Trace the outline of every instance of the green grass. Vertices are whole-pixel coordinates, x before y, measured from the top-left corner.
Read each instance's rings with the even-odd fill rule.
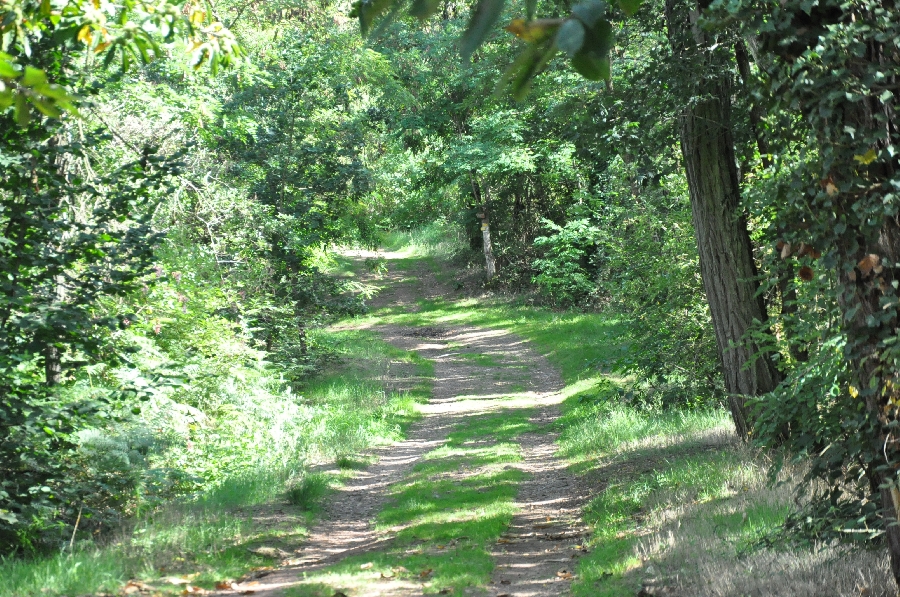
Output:
[[[607,368],[627,341],[617,320],[604,315],[554,311],[530,306],[511,298],[420,301],[418,312],[387,308],[373,315],[380,321],[404,325],[436,326],[465,325],[508,330],[524,338],[559,368],[565,381],[563,415],[554,425],[560,433],[558,453],[569,461],[574,473],[587,476],[600,491],[583,512],[594,533],[584,544],[588,552],[579,562],[572,588],[574,595],[610,597],[636,594],[647,580],[687,587],[685,594],[737,594],[765,585],[762,594],[770,594],[777,585],[784,594],[805,594],[801,587],[826,577],[852,589],[862,576],[869,587],[880,574],[877,558],[836,548],[795,552],[767,547],[765,540],[781,525],[793,506],[790,482],[775,488],[767,483],[767,459],[735,439],[729,414],[721,409],[683,410],[638,409],[622,402],[624,380]],[[434,260],[439,253],[418,246],[403,258],[401,268],[416,270],[416,258]],[[496,366],[485,358],[472,355],[471,361]],[[750,573],[750,560],[767,574]],[[786,471],[785,478],[800,475],[800,471]],[[411,501],[422,512],[426,503]]]
[[[406,231],[393,231],[385,235],[383,245],[386,250],[398,253],[408,258],[433,259],[445,261],[466,250],[466,243],[461,233],[451,225],[443,222],[434,222],[436,223],[420,228]]]
[[[98,543],[87,541],[78,542],[73,551],[36,559],[9,559],[0,561],[0,596],[20,597],[88,594],[119,591],[129,579],[142,580],[160,591],[180,593],[182,588],[160,580],[171,576],[189,578],[191,584],[210,589],[218,582],[238,578],[254,567],[277,564],[277,559],[249,551],[261,546],[291,552],[306,535],[321,500],[342,475],[310,474],[303,461],[340,460],[347,469],[365,466],[365,449],[402,438],[406,427],[420,416],[415,406],[429,397],[433,363],[387,344],[371,332],[321,328],[310,333],[310,341],[328,347],[335,358],[324,372],[307,383],[297,396],[307,420],[302,427],[303,450],[278,467],[249,467],[242,473],[221,480],[193,499],[172,504],[128,522]],[[265,446],[250,446],[246,457],[254,460],[254,452]],[[277,522],[268,524],[257,522],[262,518]]]
[[[0,594],[13,596],[93,594],[99,592],[118,592],[127,581],[134,579],[158,584],[157,589],[164,592],[180,592],[176,585],[159,581],[163,577],[190,578],[190,584],[210,589],[219,581],[238,578],[252,567],[270,565],[276,560],[248,551],[261,545],[274,546],[295,544],[306,534],[312,515],[307,508],[271,504],[273,498],[281,499],[280,490],[287,484],[288,473],[274,474],[270,471],[263,471],[256,477],[249,475],[229,480],[227,490],[219,488],[208,493],[196,502],[174,505],[136,521],[105,538],[107,543],[101,547],[85,540],[73,552],[35,560],[7,560],[0,563]],[[277,508],[283,512],[275,526],[259,526],[251,520],[254,514],[271,511]],[[235,498],[245,490],[247,498],[243,501]],[[267,496],[262,487],[270,488]]]
[[[426,454],[405,479],[390,489],[391,501],[377,517],[377,529],[395,533],[390,547],[379,552],[350,557],[307,579],[310,585],[291,593],[295,597],[328,593],[322,587],[330,587],[331,591],[362,586],[381,576],[422,584],[423,594],[445,594],[464,595],[467,587],[485,586],[493,569],[490,547],[508,525],[513,513],[512,502],[524,473],[510,466],[522,458],[515,437],[534,428],[529,422],[530,409],[518,409],[470,418],[453,429],[444,445]]]
[[[559,368],[566,382],[571,383],[583,378],[597,378],[598,374],[615,355],[621,342],[621,327],[617,322],[597,315],[574,312],[555,312],[502,299],[466,299],[455,301],[437,299],[417,301],[421,310],[412,314],[405,308],[385,308],[363,318],[362,322],[379,322],[415,326],[467,325],[508,330],[526,339]]]
[[[464,353],[459,353],[455,356],[470,362],[472,364],[485,367],[505,367],[510,366],[499,360],[494,356],[482,353],[478,353],[462,352]]]
[[[288,503],[306,510],[312,510],[317,507],[320,500],[328,493],[330,482],[329,476],[322,473],[312,473],[304,472],[304,473],[288,482],[285,493]]]
[[[337,366],[308,382],[300,392],[303,402],[314,411],[314,422],[307,436],[312,456],[319,459],[344,457],[372,446],[400,440],[407,426],[419,417],[416,405],[426,401],[430,393],[433,363],[411,352],[394,348],[369,331],[325,329],[309,333],[313,341],[326,345],[336,352],[340,360]],[[399,382],[385,379],[400,377]]]

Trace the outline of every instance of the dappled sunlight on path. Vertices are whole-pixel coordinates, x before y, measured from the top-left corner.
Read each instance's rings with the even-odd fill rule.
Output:
[[[522,339],[506,331],[462,326],[410,327],[379,325],[376,321],[366,325],[396,347],[413,351],[434,362],[433,397],[419,408],[424,417],[409,428],[406,440],[372,452],[377,461],[352,477],[330,495],[319,522],[295,557],[285,560],[280,567],[221,593],[287,594],[294,597],[445,594],[538,597],[567,594],[584,529],[579,520],[585,493],[557,457],[551,423],[558,417],[563,383],[557,371]],[[391,297],[409,304],[416,286],[408,283]]]

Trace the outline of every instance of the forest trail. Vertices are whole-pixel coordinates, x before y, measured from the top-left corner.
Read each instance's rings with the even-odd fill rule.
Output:
[[[561,379],[557,371],[521,339],[505,331],[462,326],[404,327],[377,323],[371,328],[398,348],[414,351],[434,362],[434,385],[430,402],[420,406],[423,417],[409,428],[406,440],[373,452],[376,462],[356,474],[331,495],[319,522],[295,557],[273,572],[236,586],[236,593],[250,590],[259,595],[324,596],[407,596],[433,594],[546,597],[567,594],[586,529],[579,520],[586,493],[555,455],[553,422],[559,415]],[[415,309],[416,299],[448,292],[423,265],[405,273],[397,271],[388,252],[388,270],[381,275],[363,274],[367,282],[383,286],[372,307]],[[370,253],[355,251],[349,256],[361,266]]]

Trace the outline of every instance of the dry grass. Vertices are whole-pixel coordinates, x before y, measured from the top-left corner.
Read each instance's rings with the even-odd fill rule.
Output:
[[[796,484],[805,472],[798,466],[784,467],[775,486],[768,481],[769,460],[765,454],[736,440],[726,412],[638,411],[622,404],[578,402],[577,393],[568,400],[560,449],[576,468],[595,479],[601,489],[585,512],[594,530],[590,553],[581,560],[573,593],[592,597],[649,594],[676,597],[825,596],[874,597],[898,594],[884,549],[861,549],[846,545],[801,545],[772,541],[788,513],[796,510]]]
[[[682,502],[676,492],[665,492],[648,500],[647,507],[650,513],[643,526],[652,532],[634,541],[634,554],[642,562],[630,576],[644,584],[670,588],[670,594],[697,597],[777,596],[792,597],[859,597],[897,595],[885,549],[860,549],[838,544],[803,547],[780,545],[767,546],[760,540],[782,522],[785,514],[795,508],[796,480],[805,472],[796,467],[785,469],[777,486],[770,486],[765,475],[766,463],[758,453],[744,446],[732,445],[728,450],[747,465],[733,470],[728,479],[728,489],[717,499],[701,502]]]

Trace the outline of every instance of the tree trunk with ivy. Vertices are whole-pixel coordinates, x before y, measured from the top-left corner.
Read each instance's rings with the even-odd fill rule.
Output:
[[[848,355],[856,384],[852,392],[864,397],[867,409],[882,424],[877,442],[881,455],[869,469],[872,485],[879,488],[892,571],[896,581],[900,586],[900,527],[897,523],[900,510],[900,353],[896,342],[899,334],[897,285],[900,280],[900,223],[895,192],[900,182],[897,159],[878,160],[876,156],[900,140],[892,108],[871,97],[844,106],[844,126],[857,130],[886,133],[867,148],[859,148],[855,161],[833,166],[826,180],[835,187],[825,188],[824,196],[832,198],[837,213],[863,215],[851,218],[846,230],[835,242],[839,284],[839,300],[844,316]],[[868,51],[870,60],[880,53],[872,43]],[[880,114],[889,118],[879,119],[874,116]],[[874,158],[865,165],[869,154]]]
[[[765,355],[754,358],[760,348],[745,337],[755,324],[766,321],[765,305],[758,293],[757,273],[746,222],[740,211],[740,192],[730,117],[731,76],[720,57],[702,48],[711,44],[696,24],[696,4],[676,0],[666,0],[666,15],[670,41],[675,56],[692,72],[700,73],[690,90],[692,98],[680,118],[680,138],[688,184],[703,283],[711,315],[731,413],[738,435],[747,438],[751,428],[746,405],[747,397],[773,391],[779,382],[779,373],[770,359]]]
[[[793,135],[806,134],[805,145],[815,151],[795,163],[769,207],[781,237],[782,255],[802,259],[801,279],[823,274],[836,281],[835,296],[843,316],[844,357],[853,381],[839,399],[847,421],[855,411],[865,410],[866,434],[859,440],[824,438],[833,442],[828,464],[813,454],[809,460],[824,471],[833,486],[858,483],[860,478],[841,476],[857,462],[863,467],[871,493],[857,503],[861,510],[867,502],[880,500],[881,529],[886,536],[893,575],[900,585],[900,526],[896,523],[900,504],[900,298],[900,168],[897,101],[900,78],[900,22],[896,18],[898,3],[884,0],[862,0],[848,4],[826,0],[812,7],[799,0],[774,0],[764,9],[749,0],[732,0],[727,4],[728,20],[738,19],[753,31],[762,31],[760,50],[765,53],[770,116]],[[857,520],[847,520],[841,523],[859,529]],[[799,113],[803,118],[804,131],[795,116]]]

